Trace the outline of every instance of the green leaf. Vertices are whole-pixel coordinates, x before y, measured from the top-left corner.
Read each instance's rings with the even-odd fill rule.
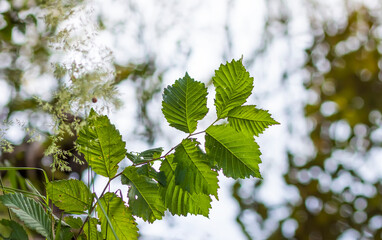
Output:
[[[164,201],[165,207],[174,215],[182,215],[186,216],[188,213],[198,215],[202,215],[208,217],[211,206],[211,200],[210,196],[203,194],[191,194],[183,189],[178,185],[175,184],[175,174],[176,164],[173,160],[174,154],[167,156],[165,160],[161,164],[160,170],[166,177],[166,183],[167,183],[165,187],[160,186],[160,192]]]
[[[52,224],[50,218],[39,203],[32,199],[24,196],[23,194],[17,193],[12,194],[7,194],[0,196],[0,201],[7,207],[12,210],[25,225],[29,228],[39,233],[48,239],[52,239]]]
[[[226,65],[221,65],[218,70],[215,71],[215,75],[213,78],[213,83],[216,89],[215,104],[218,118],[221,119],[227,117],[228,112],[236,107],[240,106],[246,102],[247,98],[251,95],[253,87],[253,79],[246,70],[242,63],[241,59],[237,61],[234,60],[230,63],[227,62]]]
[[[273,119],[267,110],[258,109],[253,105],[249,105],[247,106],[243,106],[237,107],[231,110],[228,114],[228,121],[231,127],[232,127],[236,130],[253,136],[254,135],[258,136],[260,134],[267,128],[271,125],[280,124]]]
[[[216,163],[219,169],[223,169],[223,172],[227,177],[231,177],[235,179],[240,178],[244,178],[252,176],[261,178],[258,164],[261,163],[259,147],[251,136],[238,132],[229,126],[226,125],[210,126],[206,131],[205,144],[207,155],[213,165]]]
[[[150,149],[137,154],[132,153],[134,152],[128,153],[126,153],[126,156],[135,164],[142,163],[151,160],[155,158],[159,158],[161,155],[163,151],[163,148],[153,148],[155,149]]]
[[[113,235],[116,240],[119,240],[119,238],[108,215],[109,212],[108,207],[109,206],[104,206],[104,202],[103,204],[97,196],[96,195],[98,210],[102,211],[102,212],[104,215],[105,220],[107,223],[106,227],[105,228],[106,230],[101,233],[106,236],[107,239],[107,234],[110,227],[110,229]]]
[[[85,158],[94,171],[98,174],[110,178],[115,177],[118,167],[118,163],[125,158],[126,149],[125,148],[125,144],[118,130],[116,130],[115,126],[111,124],[107,116],[98,116],[92,108],[92,110],[88,119],[88,123],[80,132],[77,141],[81,153],[84,154]]]
[[[121,177],[122,184],[129,184],[131,187],[128,193],[129,201],[129,205],[134,215],[141,217],[142,219],[151,223],[158,219],[161,219],[164,214],[165,208],[159,193],[159,188],[156,182],[150,178],[143,174],[139,173],[140,169],[132,166],[125,168]]]
[[[112,225],[116,233],[117,237],[121,240],[130,239],[134,239],[134,240],[138,238],[138,230],[137,225],[133,216],[129,208],[125,206],[124,201],[115,194],[108,192],[103,197],[99,199],[100,203],[97,204],[97,212],[101,222],[101,228],[103,236],[103,239],[112,240],[116,239],[113,234],[106,218],[107,217]],[[101,203],[107,215],[104,214],[99,205]]]
[[[15,240],[28,240],[28,238],[27,234],[22,226],[18,223],[12,220],[11,220],[4,219],[0,220],[0,239],[2,238],[6,239]]]
[[[204,84],[194,80],[187,73],[184,77],[175,81],[173,85],[168,87],[164,90],[162,106],[162,111],[170,126],[174,127],[186,133],[191,133],[195,131],[197,127],[197,121],[203,119],[208,112],[207,103],[207,89]]]
[[[103,240],[102,233],[97,230],[97,228],[98,220],[95,218],[90,218],[88,222],[85,223],[83,232],[84,232],[87,237],[87,239],[92,240]]]
[[[66,224],[68,224],[71,228],[75,229],[79,229],[83,225],[83,221],[82,220],[80,217],[75,218],[72,216],[68,216],[64,218]]]
[[[174,161],[177,165],[175,172],[175,183],[180,186],[185,190],[191,193],[191,194],[196,193],[213,194],[217,199],[218,180],[217,176],[218,176],[217,172],[213,171],[209,165],[208,161],[204,154],[199,147],[200,143],[195,140],[197,139],[184,139],[181,144],[177,146],[175,150]]]
[[[67,212],[72,213],[78,213],[80,214],[89,209],[90,209],[93,199],[92,194],[89,189],[82,181],[72,179],[70,180],[62,180],[49,182],[47,185],[46,190],[49,197],[58,208]]]
[[[152,179],[153,179],[162,185],[164,185],[166,184],[164,176],[159,172],[157,172],[154,168],[147,164],[146,164],[142,166],[138,168],[137,167],[137,171],[140,175],[144,175]]]
[[[158,171],[148,164],[145,164],[140,167],[137,167],[136,170],[139,175],[143,175],[149,178],[154,180],[162,185],[164,185],[166,184],[166,180],[164,175],[160,172],[156,172]],[[131,183],[129,179],[127,177],[123,176],[122,177],[122,183],[126,185],[130,185]]]
[[[62,226],[61,230],[56,228],[56,235],[55,240],[71,240],[73,237],[73,233],[71,232],[71,228],[66,226]]]

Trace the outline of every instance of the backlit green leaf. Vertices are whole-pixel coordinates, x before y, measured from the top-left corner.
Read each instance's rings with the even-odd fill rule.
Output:
[[[140,175],[144,175],[156,181],[162,185],[165,185],[166,181],[165,183],[164,175],[163,177],[160,172],[157,172],[155,168],[152,167],[148,164],[146,164],[142,166],[138,168],[137,167],[137,171]]]
[[[166,207],[173,214],[186,216],[188,213],[198,215],[202,215],[208,217],[211,206],[211,199],[209,195],[201,194],[191,194],[183,189],[178,185],[175,184],[175,175],[176,163],[173,162],[174,154],[167,156],[165,160],[161,164],[160,170],[166,177],[166,186],[161,186],[160,191]]]
[[[85,158],[89,164],[96,173],[106,177],[111,178],[115,176],[118,168],[118,163],[125,158],[126,151],[124,142],[118,130],[116,130],[115,126],[111,124],[107,116],[98,116],[92,108],[89,118],[88,123],[80,132],[77,141],[81,153],[84,154]]]
[[[0,196],[0,201],[7,207],[12,210],[25,225],[29,228],[39,233],[48,239],[52,239],[52,224],[50,218],[39,203],[32,199],[27,197],[20,193],[15,193],[13,194],[7,194]]]
[[[165,209],[163,202],[159,193],[159,189],[158,184],[145,174],[140,174],[139,172],[140,168],[130,166],[130,167],[125,168],[121,177],[122,184],[127,184],[131,186],[128,193],[129,199],[129,205],[134,215],[138,216],[151,223],[158,219],[162,219]]]
[[[181,144],[176,147],[175,151],[174,160],[177,164],[175,172],[175,183],[180,186],[185,190],[191,193],[191,194],[196,193],[196,194],[200,193],[207,194],[207,195],[211,194],[217,197],[218,181],[217,172],[213,171],[209,165],[209,163],[204,153],[200,150],[199,145],[200,143],[193,139],[184,139]]]
[[[47,185],[46,190],[49,197],[57,207],[67,212],[82,213],[87,210],[90,209],[92,201],[92,195],[89,189],[84,182],[77,180],[72,179],[68,180],[62,180],[49,182]]]
[[[249,105],[247,106],[243,106],[237,107],[231,110],[228,114],[228,119],[230,126],[231,126],[238,131],[252,135],[256,135],[257,136],[262,133],[268,126],[278,124],[280,124],[272,118],[270,114],[266,110],[258,109],[253,105]]]
[[[103,197],[99,199],[114,229],[117,236],[120,240],[128,240],[132,239],[136,240],[138,237],[138,228],[135,226],[137,225],[133,216],[129,208],[125,206],[125,204],[123,200],[115,194],[108,192]],[[103,236],[103,239],[112,240],[116,239],[110,227],[105,215],[100,207],[98,202],[97,207],[97,212],[101,222],[101,228]]]
[[[98,221],[96,218],[90,218],[88,222],[85,223],[83,231],[87,238],[87,239],[92,240],[103,240],[102,233],[98,231],[97,227]]]
[[[260,158],[261,153],[257,144],[251,136],[238,132],[229,126],[226,125],[210,126],[206,131],[206,140],[205,145],[208,157],[212,165],[216,163],[219,169],[223,169],[223,172],[226,176],[234,178],[245,178],[251,176],[261,178],[258,165],[262,162]]]
[[[228,112],[234,108],[240,106],[246,102],[247,98],[251,95],[253,87],[253,79],[246,70],[242,63],[241,59],[237,61],[233,60],[229,63],[227,61],[226,65],[221,65],[218,70],[215,71],[215,75],[213,78],[213,83],[216,89],[215,104],[218,118],[221,119],[227,117]]]
[[[168,87],[164,90],[162,106],[162,111],[165,117],[171,126],[187,133],[191,133],[195,131],[197,127],[197,121],[203,119],[208,112],[207,103],[207,89],[203,83],[198,82],[193,79],[186,73],[184,77],[175,81],[173,85]]]

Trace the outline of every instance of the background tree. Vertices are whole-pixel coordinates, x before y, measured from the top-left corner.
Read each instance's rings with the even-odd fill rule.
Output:
[[[88,50],[92,43],[88,41],[89,45],[85,47],[84,40],[78,38],[78,32],[85,30],[77,25],[77,29],[69,23],[75,19],[82,23],[82,28],[85,23],[78,19],[84,11],[90,18],[89,7],[80,0],[67,3],[52,0],[43,2],[39,1],[1,1],[0,50],[1,65],[0,69],[2,97],[0,116],[0,144],[2,148],[0,152],[0,162],[5,165],[19,166],[38,167],[48,170],[50,166],[58,167],[55,178],[67,178],[69,172],[60,171],[71,169],[73,176],[79,178],[86,166],[77,164],[76,160],[79,156],[73,149],[74,138],[71,133],[77,122],[83,114],[81,107],[77,109],[71,107],[72,103],[82,106],[93,104],[98,101],[102,103],[109,102],[111,107],[119,107],[119,101],[115,94],[116,86],[127,79],[151,86],[139,88],[138,101],[140,106],[137,117],[145,127],[141,133],[145,140],[153,142],[154,123],[147,117],[146,103],[151,95],[159,91],[158,85],[146,83],[141,79],[149,79],[155,72],[155,65],[149,58],[139,62],[120,64],[110,61],[111,69],[115,69],[115,74],[109,69],[103,69],[93,64],[91,72],[85,68],[83,63],[76,64],[71,58],[62,60],[62,54],[70,55],[76,52],[86,58]],[[37,180],[41,180],[41,173],[33,171],[25,171],[22,175]],[[14,140],[9,131],[16,132],[23,140]],[[99,49],[104,50],[104,61],[107,62],[108,49]],[[55,152],[51,157],[44,158],[44,153]],[[56,166],[52,165],[54,157],[61,163]],[[104,79],[106,74],[111,75],[112,79]],[[16,176],[12,175],[12,182],[17,182]],[[53,136],[60,131],[60,139]],[[95,34],[91,31],[85,35]],[[66,130],[64,126],[70,126]]]
[[[249,239],[256,239],[249,229],[253,225],[243,220],[246,211],[255,212],[258,227],[269,234],[269,239],[336,239],[346,236],[350,239],[381,239],[381,177],[379,165],[381,141],[381,93],[382,89],[381,60],[381,36],[378,32],[381,27],[381,5],[377,4],[373,8],[348,2],[344,7],[338,6],[344,13],[342,17],[328,17],[324,4],[316,3],[315,8],[310,8],[311,20],[310,18],[311,30],[314,37],[312,45],[306,49],[306,61],[303,68],[306,73],[305,86],[309,96],[304,109],[310,139],[314,147],[312,152],[307,156],[294,149],[288,149],[288,169],[283,176],[286,183],[297,189],[298,197],[295,201],[291,201],[272,207],[257,197],[263,183],[262,181],[256,181],[251,194],[244,194],[251,197],[243,197],[240,193],[241,183],[237,182],[233,188],[233,195],[240,205],[241,211],[237,219]],[[276,221],[273,214],[281,209],[286,210],[286,214]],[[275,228],[266,227],[273,221]],[[311,148],[306,144],[307,150]]]

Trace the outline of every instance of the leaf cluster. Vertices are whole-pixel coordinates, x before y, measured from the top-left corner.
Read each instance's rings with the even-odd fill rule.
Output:
[[[135,218],[139,217],[151,223],[162,218],[167,210],[172,214],[185,216],[189,214],[202,215],[208,217],[211,206],[212,197],[218,198],[218,174],[220,170],[225,176],[234,178],[261,177],[259,169],[261,151],[253,136],[259,136],[269,125],[277,124],[266,110],[257,109],[255,105],[243,105],[252,93],[253,81],[240,59],[220,66],[212,80],[216,90],[215,102],[217,118],[205,131],[196,132],[198,121],[202,120],[208,112],[207,103],[207,89],[203,83],[194,80],[187,74],[165,89],[163,94],[162,111],[170,126],[188,134],[180,143],[163,155],[163,148],[150,149],[139,153],[127,152],[126,145],[119,132],[106,116],[100,115],[92,109],[78,135],[76,145],[93,171],[109,180],[103,191],[99,196],[91,192],[90,188],[81,181],[73,179],[47,182],[46,187],[47,197],[39,197],[45,201],[40,202],[20,193],[7,194],[0,196],[0,201],[24,222],[27,227],[39,233],[48,239],[69,239],[73,237],[80,239],[138,239],[138,230]],[[127,204],[123,198],[124,194],[120,191],[116,193],[107,191],[110,182],[119,177],[122,184],[129,186]],[[84,216],[84,218],[67,217],[63,219],[54,219],[48,200],[66,213]],[[205,144],[203,147],[194,136],[205,133]],[[155,161],[160,163],[158,170],[152,166]],[[216,124],[221,119],[227,119],[224,124]],[[129,166],[120,170],[121,162]],[[17,224],[16,222],[5,222],[4,225]]]

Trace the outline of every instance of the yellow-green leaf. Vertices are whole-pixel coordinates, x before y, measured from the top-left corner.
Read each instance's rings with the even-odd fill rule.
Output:
[[[171,126],[187,133],[191,133],[195,131],[197,127],[197,121],[203,119],[208,112],[207,103],[207,89],[203,83],[198,82],[193,79],[186,73],[184,77],[175,81],[173,85],[168,87],[164,90],[162,106],[162,111],[165,117]]]
[[[110,122],[107,116],[98,116],[92,108],[88,121],[88,123],[80,132],[77,141],[81,153],[84,154],[86,160],[92,168],[92,170],[98,174],[110,178],[114,177],[116,175],[118,167],[118,163],[125,158],[126,150],[124,141],[122,141],[122,137],[117,129]]]
[[[238,131],[248,134],[257,136],[263,132],[267,127],[271,125],[280,124],[273,119],[267,110],[258,109],[253,105],[248,105],[246,106],[240,106],[233,109],[228,113],[228,121],[231,126]]]
[[[213,78],[213,83],[216,89],[215,104],[218,118],[221,119],[227,117],[228,112],[234,108],[240,106],[246,102],[247,98],[251,95],[253,87],[253,79],[246,70],[242,63],[242,59],[237,61],[233,60],[229,63],[227,61],[226,65],[221,65],[218,70],[215,71],[215,75]]]
[[[89,221],[85,223],[83,231],[86,236],[88,240],[103,240],[102,233],[98,231],[97,227],[98,223],[98,220],[95,218],[91,218],[88,220]]]
[[[82,213],[90,208],[92,203],[92,194],[87,186],[81,181],[73,179],[68,180],[62,180],[49,182],[47,185],[46,190],[49,197],[57,207],[67,212],[78,213]]]
[[[128,193],[129,199],[129,205],[134,215],[144,218],[142,219],[151,223],[158,219],[162,219],[165,209],[163,202],[159,193],[159,188],[157,183],[153,179],[142,173],[141,175],[139,171],[141,169],[131,166],[125,169],[121,178],[122,184],[127,184],[131,186]]]
[[[261,153],[257,144],[251,136],[238,132],[229,126],[227,125],[210,126],[206,131],[206,140],[205,145],[208,158],[213,165],[216,163],[219,169],[222,169],[224,174],[229,177],[236,178],[245,178],[251,176],[261,178],[259,170],[259,165],[261,161],[260,157]]]
[[[176,184],[181,186],[185,190],[191,193],[191,194],[196,193],[197,194],[201,193],[209,195],[210,194],[214,195],[217,199],[218,180],[217,176],[218,176],[217,172],[212,170],[206,157],[199,147],[200,143],[193,139],[184,139],[181,144],[176,147],[175,152],[174,161],[177,165],[175,172],[175,180]]]
[[[211,206],[211,200],[210,196],[201,193],[197,194],[196,193],[192,194],[185,190],[175,183],[175,175],[176,163],[173,162],[174,154],[167,156],[165,160],[161,164],[160,171],[165,175],[166,179],[166,186],[160,186],[160,192],[166,208],[174,215],[182,215],[186,216],[188,213],[198,215],[202,215],[208,217]]]
[[[125,204],[123,200],[115,194],[108,192],[103,197],[98,200],[101,201],[97,205],[97,212],[101,222],[101,231],[104,239],[109,240],[114,240],[116,239],[108,223],[107,218],[109,219],[112,226],[117,236],[121,240],[136,240],[138,237],[138,231],[137,224],[129,208]],[[107,215],[105,215],[100,206],[99,206],[101,202],[102,205]]]

